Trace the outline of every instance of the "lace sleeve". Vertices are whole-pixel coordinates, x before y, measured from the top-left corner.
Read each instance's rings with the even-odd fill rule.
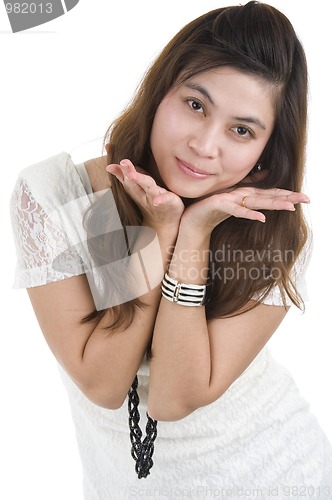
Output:
[[[37,203],[25,182],[21,180],[17,182],[11,198],[10,209],[14,239],[16,247],[17,259],[14,288],[27,288],[42,285],[84,273],[84,266],[82,260],[73,246],[69,244],[66,234],[59,224],[46,214],[42,207]],[[56,270],[53,265],[57,258]],[[61,256],[61,264],[59,267],[59,256]]]

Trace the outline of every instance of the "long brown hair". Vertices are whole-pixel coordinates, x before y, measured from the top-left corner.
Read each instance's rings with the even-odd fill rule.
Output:
[[[186,25],[167,45],[145,75],[132,101],[120,116],[109,128],[105,135],[105,143],[109,144],[108,163],[118,163],[125,157],[149,172],[152,154],[149,144],[150,133],[157,108],[164,97],[181,76],[183,82],[201,72],[224,66],[230,66],[248,74],[263,78],[277,88],[276,117],[274,130],[260,158],[267,175],[261,180],[249,185],[267,189],[274,186],[300,192],[304,173],[307,115],[307,69],[305,55],[301,44],[289,20],[274,7],[251,0],[247,5],[220,8],[207,13]],[[245,219],[229,218],[215,228],[211,236],[210,253],[210,277],[213,283],[212,297],[206,307],[207,318],[231,316],[246,308],[253,296],[265,298],[275,285],[279,286],[285,303],[286,296],[300,308],[303,304],[290,271],[307,241],[307,228],[300,204],[295,212],[281,211],[268,211],[265,225]],[[124,190],[120,183],[112,176],[112,190],[123,226],[139,226],[142,222],[140,211]],[[112,308],[113,327],[131,323],[136,307],[143,306],[139,298]],[[86,224],[88,234],[94,218],[87,217]],[[105,311],[96,311],[85,319],[102,315]]]

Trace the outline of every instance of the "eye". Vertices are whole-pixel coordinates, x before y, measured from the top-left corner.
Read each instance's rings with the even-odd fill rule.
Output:
[[[196,112],[203,113],[204,113],[204,111],[203,104],[199,101],[195,99],[190,98],[186,100],[186,101],[191,109]]]
[[[254,133],[251,129],[247,127],[242,125],[237,125],[239,126],[232,127],[231,130],[232,130],[236,133],[235,134],[241,137],[246,138],[254,137]]]

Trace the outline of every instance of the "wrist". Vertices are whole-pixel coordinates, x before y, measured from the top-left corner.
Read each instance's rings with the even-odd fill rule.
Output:
[[[189,283],[184,283],[172,278],[166,272],[162,282],[161,291],[162,289],[162,296],[169,301],[180,305],[194,307],[201,306],[206,303],[208,285],[204,283],[205,284],[200,285]]]
[[[211,228],[205,227],[203,228],[191,222],[181,221],[179,227],[178,235],[176,243],[187,248],[198,249],[196,250],[202,249],[209,248],[212,230]]]
[[[204,284],[208,276],[209,268],[209,256],[210,234],[206,235],[201,231],[194,230],[188,231],[186,226],[184,226],[180,229],[169,266],[168,273],[172,278],[187,283],[191,283],[199,285]]]
[[[179,235],[185,236],[188,240],[190,239],[197,242],[196,244],[199,245],[199,244],[204,245],[206,241],[210,241],[211,234],[213,230],[213,228],[207,225],[201,226],[195,222],[188,219],[190,218],[182,218],[179,225]]]
[[[171,241],[175,242],[179,227],[179,221],[167,223],[165,223],[158,225],[153,224],[144,218],[142,222],[142,226],[144,226],[151,227],[157,234],[159,239]]]

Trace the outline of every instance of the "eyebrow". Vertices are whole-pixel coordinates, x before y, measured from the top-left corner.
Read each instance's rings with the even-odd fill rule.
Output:
[[[184,83],[185,88],[186,87],[195,90],[199,92],[208,99],[210,103],[214,106],[215,106],[215,104],[212,99],[210,95],[206,89],[200,85],[192,82],[188,82]]]
[[[185,82],[184,85],[186,87],[195,90],[199,92],[205,97],[206,97],[213,106],[215,106],[215,104],[212,98],[206,89],[200,85],[196,83],[192,82]],[[261,129],[266,130],[265,126],[258,118],[254,117],[245,117],[233,116],[232,119],[248,123],[254,124],[261,128]]]
[[[257,118],[251,117],[243,117],[235,116],[231,118],[238,121],[239,121],[255,124],[259,127],[264,130],[266,129],[265,125]]]

